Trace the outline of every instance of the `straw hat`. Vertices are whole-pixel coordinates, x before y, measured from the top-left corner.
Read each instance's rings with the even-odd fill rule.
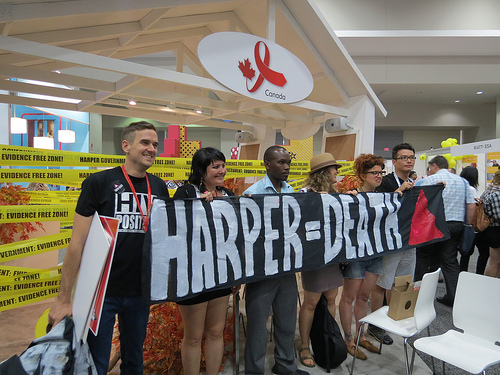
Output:
[[[330,153],[322,153],[317,155],[316,155],[311,159],[310,164],[310,172],[308,173],[312,173],[317,171],[323,168],[331,166],[336,166],[336,167],[341,169],[342,165],[338,163]]]

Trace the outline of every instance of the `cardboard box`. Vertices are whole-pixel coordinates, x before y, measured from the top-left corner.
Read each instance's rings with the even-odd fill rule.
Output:
[[[411,317],[413,316],[416,302],[420,286],[420,282],[413,284],[411,275],[395,277],[395,285],[392,289],[391,298],[388,313],[389,317],[395,320],[400,320]]]

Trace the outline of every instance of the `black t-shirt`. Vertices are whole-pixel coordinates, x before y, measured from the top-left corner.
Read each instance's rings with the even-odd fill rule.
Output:
[[[82,189],[75,212],[85,217],[92,216],[96,212],[102,216],[114,217],[119,219],[117,242],[106,293],[111,296],[141,296],[141,279],[142,251],[144,239],[143,219],[131,189],[120,167],[92,174],[82,183]],[[147,185],[146,178],[137,178],[129,175],[131,181],[134,186],[145,215],[147,211]],[[168,197],[168,190],[164,181],[159,178],[148,173],[149,182],[151,187],[152,197]]]
[[[398,177],[397,177],[395,173],[391,173],[383,177],[382,181],[380,186],[376,188],[377,193],[378,192],[395,192],[399,187],[399,186],[405,182],[406,181],[402,179]],[[395,178],[398,178],[400,184],[398,184]]]

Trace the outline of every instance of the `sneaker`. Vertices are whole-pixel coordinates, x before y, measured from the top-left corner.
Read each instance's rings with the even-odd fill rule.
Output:
[[[393,343],[393,339],[382,329],[376,326],[369,324],[367,331],[371,336],[372,336],[379,342],[381,341],[381,337],[384,345],[390,345]]]

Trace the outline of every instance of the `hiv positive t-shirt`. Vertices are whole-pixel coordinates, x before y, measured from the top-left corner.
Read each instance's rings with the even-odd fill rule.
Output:
[[[114,217],[119,220],[116,246],[106,293],[110,296],[136,296],[141,295],[141,284],[142,250],[145,235],[142,216],[133,193],[120,167],[92,174],[82,183],[82,189],[75,212],[85,217],[92,216],[96,212],[102,216]],[[146,216],[148,198],[146,178],[129,177],[135,189],[143,212]],[[168,197],[168,190],[164,181],[155,176],[148,174],[153,199],[157,197]]]

